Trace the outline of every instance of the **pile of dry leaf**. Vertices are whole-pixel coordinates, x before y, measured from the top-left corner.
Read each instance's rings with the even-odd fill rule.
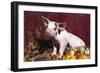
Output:
[[[58,54],[54,56],[52,56],[52,49],[46,50],[42,53],[39,52],[39,47],[37,43],[28,42],[30,43],[26,46],[28,47],[24,49],[24,60],[25,62],[36,61],[44,61],[57,60],[72,60],[85,59],[90,59],[90,49],[86,47],[77,48],[73,49],[66,49],[62,58],[60,59],[58,58],[59,54]]]

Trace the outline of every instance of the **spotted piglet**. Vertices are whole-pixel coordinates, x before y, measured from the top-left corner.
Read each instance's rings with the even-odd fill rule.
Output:
[[[50,36],[55,38],[55,41],[56,39],[59,43],[59,47],[60,45],[59,50],[59,58],[63,58],[62,57],[64,53],[66,47],[67,48],[68,43],[71,47],[72,48],[85,46],[85,44],[82,39],[81,39],[75,35],[69,32],[65,29],[65,25],[67,24],[63,23],[58,23],[54,21],[52,21],[47,18],[43,16],[42,17],[43,21],[46,28],[46,33]],[[57,51],[58,47],[57,49],[54,45],[53,47],[53,51],[52,55],[56,55]]]

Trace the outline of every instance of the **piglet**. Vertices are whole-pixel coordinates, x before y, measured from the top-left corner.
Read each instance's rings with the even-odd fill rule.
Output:
[[[43,16],[42,15],[43,22],[46,28],[46,31],[45,32],[50,36],[55,38],[55,41],[56,39],[59,43],[59,58],[62,58],[63,55],[66,47],[67,47],[68,43],[71,47],[72,48],[81,47],[85,46],[85,45],[84,41],[75,35],[69,32],[65,29],[65,25],[67,24],[63,23],[58,23],[54,21],[52,21],[47,18]],[[52,55],[56,55],[57,53],[57,51],[58,47],[57,49],[54,45],[53,47],[53,51]]]

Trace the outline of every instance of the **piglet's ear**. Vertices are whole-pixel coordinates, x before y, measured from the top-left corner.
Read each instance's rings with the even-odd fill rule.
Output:
[[[51,21],[49,19],[43,16],[41,16],[45,25],[46,25]]]
[[[62,29],[66,28],[66,23],[65,22],[63,23],[58,23],[59,28]]]

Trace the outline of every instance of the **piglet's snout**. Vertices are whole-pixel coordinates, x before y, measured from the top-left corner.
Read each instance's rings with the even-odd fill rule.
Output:
[[[50,29],[46,29],[45,33],[49,35],[50,35],[51,31]]]
[[[46,35],[44,36],[50,37],[51,35],[47,32],[43,33]]]
[[[51,38],[51,35],[49,31],[51,31],[47,28],[46,28],[43,34],[44,34],[44,38],[49,39],[47,38]]]

